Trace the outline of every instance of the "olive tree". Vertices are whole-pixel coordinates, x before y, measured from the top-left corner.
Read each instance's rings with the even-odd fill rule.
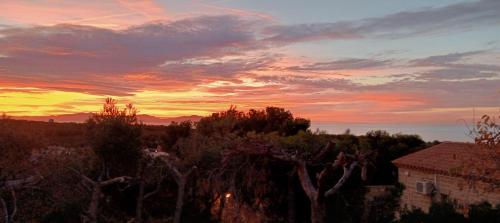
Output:
[[[141,126],[137,119],[137,110],[132,104],[128,104],[125,108],[121,109],[117,106],[115,100],[108,98],[105,102],[102,109],[99,113],[93,114],[87,121],[87,138],[91,147],[97,158],[94,174],[93,176],[88,176],[76,170],[75,171],[81,176],[82,182],[91,192],[90,203],[84,217],[85,222],[97,222],[100,202],[105,187],[115,184],[131,181],[137,169],[141,154]]]

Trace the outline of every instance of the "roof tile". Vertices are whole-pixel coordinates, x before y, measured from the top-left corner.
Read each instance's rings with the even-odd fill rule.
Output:
[[[393,161],[394,164],[399,167],[404,167],[418,169],[430,172],[436,172],[447,175],[458,175],[463,176],[471,174],[464,174],[467,164],[474,160],[477,160],[478,155],[481,151],[481,147],[475,144],[470,143],[450,142],[445,142],[419,151],[399,158]],[[496,176],[488,176],[486,178],[500,180],[500,176],[497,174],[493,174]]]

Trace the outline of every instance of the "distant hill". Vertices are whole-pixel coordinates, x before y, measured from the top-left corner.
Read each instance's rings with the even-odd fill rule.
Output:
[[[15,116],[11,117],[12,119],[23,120],[38,121],[42,121],[46,122],[52,120],[55,122],[71,122],[82,123],[86,121],[91,114],[92,113],[77,113],[75,114],[54,115],[50,116]],[[201,119],[202,116],[193,115],[189,116],[169,117],[159,117],[143,114],[138,115],[138,119],[145,124],[152,125],[165,125],[169,124],[173,121],[176,122],[180,122],[190,120],[195,122]]]

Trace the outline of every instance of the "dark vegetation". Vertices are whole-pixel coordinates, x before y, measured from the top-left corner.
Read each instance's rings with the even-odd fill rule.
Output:
[[[452,202],[448,201],[444,201],[442,202],[435,203],[430,207],[429,213],[425,213],[418,209],[406,212],[402,216],[400,222],[403,223],[419,223],[423,222],[428,223],[454,222],[455,223],[497,223],[500,218],[500,205],[493,207],[487,202],[471,205],[469,208],[469,213],[467,218],[462,214],[457,212]]]
[[[229,222],[359,222],[390,222],[394,220],[394,210],[398,208],[399,187],[393,187],[390,197],[366,204],[364,198],[367,185],[397,185],[397,171],[391,160],[429,146],[416,135],[389,134],[383,131],[372,131],[360,137],[349,134],[333,135],[311,130],[309,120],[295,117],[288,111],[281,108],[269,107],[264,110],[240,111],[234,108],[203,118],[197,123],[188,122],[174,123],[168,126],[145,126],[137,121],[135,108],[130,104],[121,110],[112,99],[108,99],[100,112],[93,115],[85,124],[20,121],[3,118],[0,123],[0,216],[4,222]],[[484,215],[484,209],[478,209],[478,215]]]

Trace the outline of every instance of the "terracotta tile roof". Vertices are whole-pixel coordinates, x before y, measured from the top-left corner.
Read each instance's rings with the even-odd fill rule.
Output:
[[[480,149],[478,145],[470,143],[448,142],[444,142],[442,143],[419,151],[399,158],[392,161],[397,167],[402,167],[446,175],[459,176],[468,176],[472,175],[463,173],[468,169],[466,165],[470,165],[471,161],[477,159]],[[496,176],[488,176],[486,180],[490,181],[491,179],[500,180],[500,176],[497,174],[493,174]]]

